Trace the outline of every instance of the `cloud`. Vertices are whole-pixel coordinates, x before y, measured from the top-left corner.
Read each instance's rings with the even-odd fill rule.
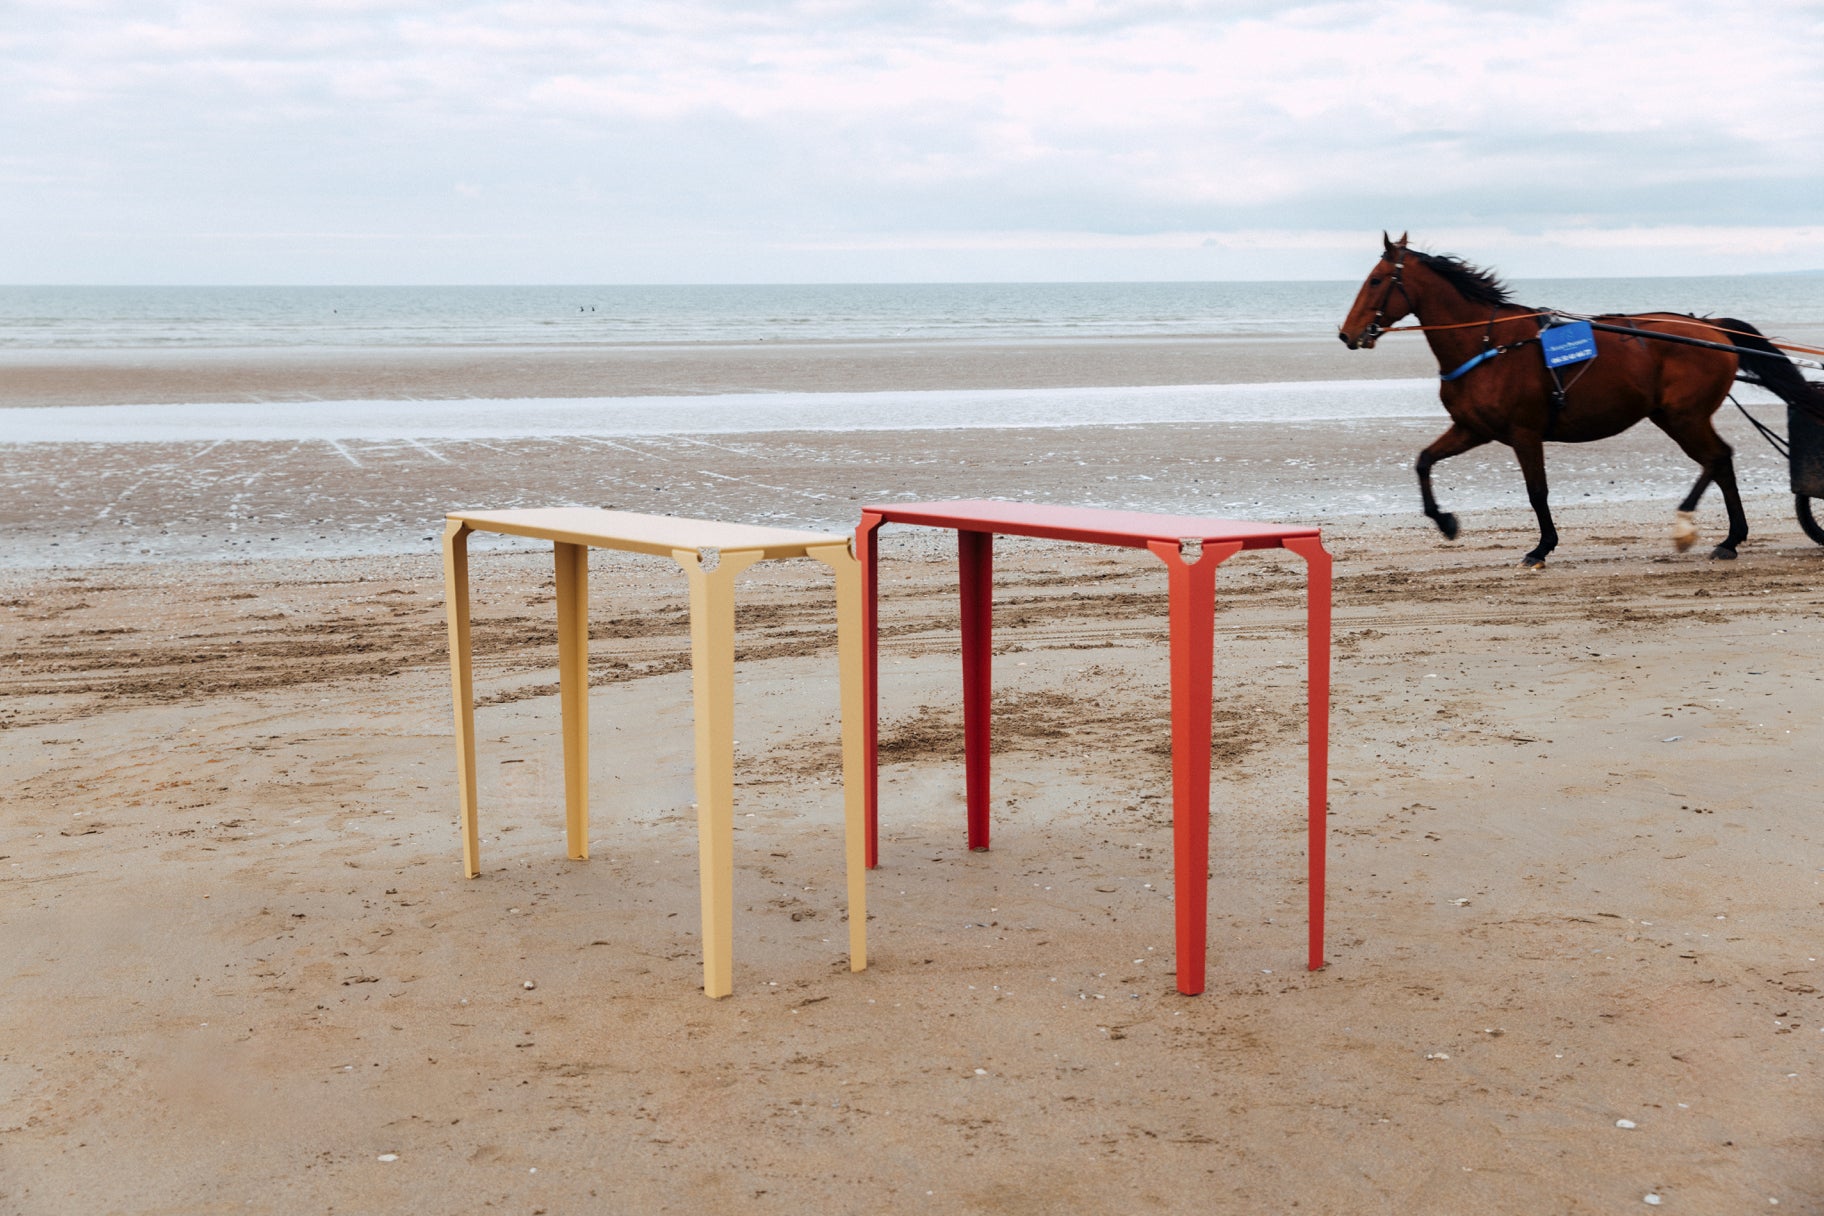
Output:
[[[0,254],[45,278],[82,277],[97,235],[116,257],[136,230],[180,242],[208,231],[469,233],[538,249],[578,248],[567,269],[545,260],[513,278],[616,272],[597,240],[622,250],[712,247],[728,258],[837,246],[916,251],[947,235],[955,251],[1077,246],[1108,251],[1131,239],[1228,249],[1223,233],[1374,231],[1385,225],[1508,232],[1803,229],[1824,199],[1824,79],[1811,62],[1824,27],[1824,4],[1775,0],[1729,14],[1688,2],[1447,3],[1442,0],[1276,4],[1098,0],[901,3],[515,0],[496,4],[371,0],[164,4],[27,0],[0,46],[0,122],[21,135],[0,165],[0,204],[30,231],[0,237]],[[289,272],[277,238],[258,257],[267,278],[326,268],[303,247]],[[461,255],[439,236],[442,263],[460,278]]]

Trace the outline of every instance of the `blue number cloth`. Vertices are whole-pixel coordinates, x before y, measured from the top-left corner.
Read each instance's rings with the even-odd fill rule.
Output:
[[[1595,358],[1597,354],[1592,326],[1586,321],[1574,321],[1546,328],[1540,332],[1541,346],[1547,368],[1554,368]]]

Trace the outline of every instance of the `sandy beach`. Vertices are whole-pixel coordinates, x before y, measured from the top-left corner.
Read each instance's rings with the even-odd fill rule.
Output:
[[[0,352],[0,405],[49,405],[224,401],[289,401],[416,398],[435,399],[665,395],[782,391],[828,392],[891,389],[1005,388],[1258,382],[1281,378],[1287,359],[1297,360],[1313,379],[1425,375],[1431,367],[1417,343],[1404,344],[1372,361],[1354,357],[1333,339],[1210,338],[1109,339],[1042,342],[796,342],[788,344],[656,344],[588,347],[344,348],[269,350],[101,350]]]
[[[1670,550],[1671,503],[1691,476],[1657,433],[1550,453],[1564,543],[1541,574],[1513,568],[1534,534],[1506,451],[1468,455],[1439,472],[1466,531],[1447,545],[1415,511],[1351,506],[1350,494],[1410,496],[1410,460],[1438,423],[750,435],[575,444],[328,445],[0,445],[11,560],[0,570],[0,959],[0,1212],[432,1212],[1619,1212],[1659,1195],[1667,1212],[1824,1211],[1824,821],[1818,817],[1822,550],[1798,533],[1777,467],[1735,429],[1754,534],[1734,564]],[[743,576],[739,624],[735,996],[713,1003],[700,993],[686,612],[675,568],[598,553],[592,561],[592,860],[564,859],[550,555],[534,545],[477,545],[475,561],[484,876],[461,878],[436,526],[443,509],[561,502],[843,527],[866,500],[975,495],[1319,521],[1337,561],[1328,967],[1304,971],[1302,566],[1284,555],[1240,554],[1221,573],[1208,992],[1174,990],[1164,579],[1151,556],[1031,543],[997,549],[995,848],[964,848],[953,554],[913,532],[888,533],[882,558],[883,866],[870,878],[872,966],[846,970],[833,628],[821,567],[773,562]],[[14,405],[159,399],[68,377],[15,393]],[[882,380],[780,361],[772,387]],[[759,354],[744,366],[698,384],[758,383]],[[277,400],[292,371],[255,377]],[[1382,374],[1386,352],[1339,375]]]
[[[25,3],[0,32],[0,918],[0,1216],[1824,1216],[1824,634],[1824,0],[1754,5],[1567,3],[470,3]],[[862,580],[840,552],[860,524],[966,501],[1193,518],[1079,531],[1140,549],[883,525]],[[617,530],[645,553],[581,550]]]
[[[612,397],[789,391],[820,392],[1259,383],[1285,379],[1289,365],[1305,380],[1429,377],[1436,365],[1417,335],[1392,335],[1372,354],[1348,351],[1335,338],[1210,335],[1201,337],[1101,338],[1047,341],[707,343],[518,347],[208,349],[0,349],[0,407],[185,402],[303,402],[324,400]],[[1779,336],[1801,343],[1824,344],[1824,326],[1799,323],[1777,326]]]

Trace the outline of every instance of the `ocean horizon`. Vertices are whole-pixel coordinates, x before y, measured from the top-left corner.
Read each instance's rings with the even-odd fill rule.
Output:
[[[1353,298],[1358,281],[1299,281],[607,286],[0,286],[0,351],[495,346],[911,341],[1042,341],[1114,338],[1331,337]],[[1824,274],[1512,280],[1515,300],[1586,314],[1661,310],[1740,317],[1761,327],[1824,324]]]

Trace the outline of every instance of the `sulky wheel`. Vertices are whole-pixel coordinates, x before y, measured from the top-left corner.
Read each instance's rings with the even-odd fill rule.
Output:
[[[1824,530],[1813,516],[1812,499],[1806,495],[1796,495],[1795,500],[1796,516],[1802,529],[1809,538],[1820,545],[1824,545]]]

